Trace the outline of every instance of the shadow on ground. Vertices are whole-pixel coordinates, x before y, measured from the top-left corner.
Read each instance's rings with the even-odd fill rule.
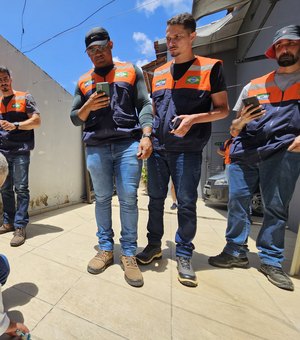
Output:
[[[41,235],[49,234],[54,233],[58,233],[64,231],[64,229],[56,226],[45,224],[29,224],[26,228],[26,238],[28,239]]]

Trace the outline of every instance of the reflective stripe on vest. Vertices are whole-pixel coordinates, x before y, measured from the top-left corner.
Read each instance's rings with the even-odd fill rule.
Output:
[[[136,76],[134,68],[131,63],[127,63],[115,62],[114,64],[115,66],[104,78],[94,72],[94,69],[92,69],[85,74],[80,78],[78,82],[78,86],[83,94],[86,96],[91,94],[95,88],[97,82],[101,82],[106,81],[111,84],[111,83],[120,82],[127,83],[133,86],[135,82]]]
[[[0,108],[0,112],[1,114],[5,114],[8,112],[19,112],[26,113],[26,92],[14,91],[14,95],[6,106],[3,103],[3,97],[0,97],[1,104]]]
[[[289,87],[284,92],[276,85],[275,80],[275,71],[272,72],[257,79],[252,80],[248,93],[249,96],[257,96],[261,104],[267,104],[283,102],[294,100],[300,100],[300,83],[296,83]]]
[[[300,82],[293,84],[283,91],[275,84],[275,71],[256,79],[252,80],[248,92],[248,96],[257,96],[262,107],[266,112],[263,116],[248,123],[235,139],[231,148],[231,161],[233,162],[241,160],[249,164],[253,164],[266,159],[281,151],[286,150],[293,141],[300,133]]]
[[[207,58],[205,57],[196,56],[196,60],[194,62],[184,75],[176,83],[176,88],[197,89],[195,90],[211,91],[210,74],[211,70],[216,63],[222,61],[220,60]],[[171,74],[171,66],[174,61],[170,61],[162,66],[155,70],[153,79],[152,84],[152,93],[159,90],[168,89],[172,89],[175,83]]]
[[[22,154],[28,152],[34,148],[34,130],[32,129],[30,130],[14,130],[8,131],[4,130],[0,130],[0,152],[7,154]],[[14,91],[14,95],[7,104],[7,106],[4,105],[2,101],[3,97],[1,97],[1,110],[0,114],[1,118],[10,122],[19,122],[27,120],[28,116],[26,110],[26,98],[27,92]]]
[[[159,146],[155,146],[155,148],[164,148],[168,151],[198,152],[203,150],[204,146],[206,145],[211,133],[211,122],[198,124],[194,124],[186,135],[182,138],[170,133],[173,119],[178,115],[185,114],[186,115],[210,111],[211,105],[211,88],[210,79],[211,71],[215,64],[222,61],[218,60],[196,56],[193,63],[179,80],[175,82],[171,73],[171,67],[173,61],[169,62],[155,70],[152,85],[152,96],[156,111],[153,124],[153,132],[158,141]]]

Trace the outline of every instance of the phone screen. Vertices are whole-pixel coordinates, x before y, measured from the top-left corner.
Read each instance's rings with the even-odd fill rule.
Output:
[[[99,93],[104,92],[106,96],[110,97],[110,92],[109,83],[107,82],[100,82],[96,83],[96,92]]]
[[[177,117],[175,121],[173,122],[172,129],[174,130],[178,128],[182,121],[182,119],[178,117]]]
[[[253,97],[248,97],[243,99],[242,101],[243,101],[244,106],[248,106],[252,104],[254,106],[251,109],[256,107],[260,105],[258,98],[255,96],[251,96]],[[252,114],[255,114],[261,112],[261,109],[257,109],[259,110],[255,110]]]

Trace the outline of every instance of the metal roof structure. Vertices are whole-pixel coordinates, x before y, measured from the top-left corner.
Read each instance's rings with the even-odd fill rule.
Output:
[[[196,0],[193,4],[193,16],[197,19],[203,16],[208,15],[221,10],[227,9],[227,15],[220,19],[204,26],[197,27],[196,32],[197,32],[197,36],[192,47],[197,47],[197,53],[204,56],[236,48],[237,44],[237,36],[246,14],[250,6],[252,1],[246,0],[248,1],[243,0],[237,1],[236,0],[226,1]],[[167,52],[166,45],[166,39],[163,38],[157,41],[156,51],[158,56],[165,54]],[[207,10],[203,12],[202,7]]]

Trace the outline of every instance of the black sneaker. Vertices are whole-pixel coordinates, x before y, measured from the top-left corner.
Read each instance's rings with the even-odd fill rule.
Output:
[[[148,244],[144,249],[144,250],[136,255],[136,259],[139,264],[149,264],[155,259],[161,259],[162,257],[162,253],[161,248],[160,246]]]
[[[218,255],[213,257],[209,257],[208,262],[211,265],[216,267],[227,268],[237,267],[241,268],[245,268],[249,265],[249,261],[247,257],[236,257],[226,253],[224,251]]]
[[[192,267],[191,262],[191,258],[183,257],[176,257],[178,274],[178,280],[184,285],[190,287],[196,287],[198,284],[196,275]]]
[[[293,283],[287,274],[283,272],[282,268],[269,265],[265,264],[262,264],[259,270],[261,272],[266,276],[271,283],[280,288],[285,290],[294,291],[294,287]]]

